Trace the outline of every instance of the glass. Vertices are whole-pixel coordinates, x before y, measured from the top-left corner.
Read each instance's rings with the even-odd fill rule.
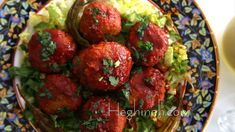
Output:
[[[223,114],[223,116],[222,114],[218,120],[218,124],[220,128],[223,132],[235,132],[235,108],[234,110],[230,110]]]
[[[230,22],[226,28],[226,29],[223,35],[222,44],[222,56],[224,61],[229,67],[231,69],[234,71],[235,71],[235,58],[234,60],[235,54],[235,40],[234,42],[235,36],[235,17],[233,17],[233,18]]]

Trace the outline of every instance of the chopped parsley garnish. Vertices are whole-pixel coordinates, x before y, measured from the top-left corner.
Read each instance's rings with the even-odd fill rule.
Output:
[[[56,43],[51,40],[51,34],[48,32],[40,32],[38,33],[39,37],[39,40],[42,46],[41,55],[43,61],[45,61],[49,60],[49,57],[54,54],[54,53],[56,49]]]
[[[150,99],[151,97],[152,96],[148,95],[147,94],[146,99]]]
[[[145,29],[148,27],[149,21],[147,19],[143,19],[141,22],[141,23],[138,29],[137,28],[137,33],[140,38],[143,38]]]
[[[109,67],[113,67],[114,64],[112,59],[104,59],[103,61],[103,65]]]
[[[59,69],[59,65],[56,63],[54,63],[50,65],[50,69],[53,71],[57,71]]]
[[[83,124],[87,129],[91,130],[95,130],[93,129],[97,128],[98,124],[103,123],[104,124],[107,120],[101,118],[93,119],[91,116],[90,119],[84,122],[83,122],[82,126]]]
[[[30,76],[36,72],[34,69],[30,69],[30,67],[11,67],[9,70],[10,78],[12,78],[18,76],[22,78],[26,78]]]
[[[28,62],[26,62],[21,66],[23,67],[13,67],[9,68],[9,69],[10,78],[16,77],[20,77],[22,92],[22,94],[28,97],[29,98],[27,98],[30,103],[33,103],[35,101],[35,97],[38,93],[39,89],[40,89],[45,86],[44,85],[43,80],[42,82],[41,78],[43,74],[40,73],[40,72],[33,68],[25,64]]]
[[[120,100],[119,100],[121,107],[127,110],[128,109],[130,109],[129,97],[130,95],[130,85],[127,81],[124,85],[124,87],[121,91],[119,95],[118,93],[118,99],[120,96]]]
[[[84,100],[86,100],[90,97],[94,95],[93,94],[89,89],[83,88],[82,91],[82,96]]]
[[[80,84],[77,88],[77,89],[74,95],[76,98],[76,96],[80,96],[82,87]]]
[[[134,53],[133,53],[136,60],[138,63],[138,59],[139,61],[141,59],[141,55],[137,49],[133,47],[132,48],[132,49]]]
[[[103,67],[103,72],[106,74],[112,74],[112,71],[108,68],[110,67]]]
[[[104,109],[100,109],[99,111],[98,109],[98,114],[101,114],[105,112]]]
[[[72,62],[72,59],[67,59],[67,62],[64,64],[60,64],[60,65],[56,63],[53,63],[49,65],[50,70],[54,71],[54,72],[58,71],[62,71],[63,75],[65,75],[69,76],[71,73],[70,74],[72,67],[73,69],[74,65]],[[77,62],[78,61],[78,57],[76,57]]]
[[[88,109],[87,108],[86,113],[90,116],[92,116],[92,111]]]
[[[144,82],[147,84],[149,84],[152,80],[152,78],[148,77],[146,78],[144,78]]]
[[[94,8],[92,14],[94,16],[98,15],[99,13],[100,15],[100,10],[98,8]]]
[[[99,100],[97,103],[96,101],[93,105],[93,109],[97,109],[100,104]]]
[[[23,112],[24,117],[25,117],[30,121],[31,121],[35,120],[34,116],[32,112],[32,108],[26,105],[26,107],[24,111]]]
[[[129,33],[130,28],[135,24],[135,23],[128,21],[124,22],[126,21],[122,22],[122,31],[120,32],[125,33]],[[128,36],[127,34],[126,36]]]
[[[107,74],[112,74],[112,71],[109,69],[114,66],[113,60],[111,59],[103,59],[103,72]]]
[[[92,12],[92,16],[94,20],[98,25],[99,21],[97,18],[97,15],[100,14],[100,10],[98,8],[94,8]]]
[[[62,108],[62,109],[58,111],[59,113],[59,111],[66,114],[64,118],[63,116],[63,119],[58,118],[58,116],[54,115],[50,115],[51,119],[54,123],[54,126],[57,128],[61,128],[65,131],[74,131],[78,129],[79,129],[81,122],[78,117],[78,115],[76,115],[77,113],[71,111],[65,108]]]
[[[64,108],[59,108],[57,111],[60,113],[65,113],[69,112],[69,109],[66,107],[62,107]]]
[[[134,67],[132,71],[131,72],[132,77],[134,74],[141,73],[143,71],[142,67]]]
[[[142,108],[143,108],[144,104],[144,100],[142,99],[140,99],[139,102],[139,107]]]
[[[125,89],[122,89],[122,92],[126,99],[129,100],[130,90],[130,84],[129,83],[125,83],[124,86]]]
[[[145,52],[142,52],[133,47],[132,48],[132,49],[134,53],[132,54],[134,54],[135,62],[136,63],[141,63],[142,61],[146,62],[147,60],[145,57]]]
[[[103,12],[102,14],[104,18],[105,17],[107,16],[107,12]]]
[[[110,75],[109,80],[110,84],[114,86],[117,86],[118,82],[119,84],[119,79],[115,77],[111,76]]]
[[[107,41],[111,39],[114,39],[114,36],[107,34],[109,35],[105,35],[105,40]]]
[[[149,61],[146,59],[148,58],[143,57],[142,56],[142,60],[145,62]]]
[[[100,110],[95,110],[95,114],[100,114],[104,113],[104,109],[98,109]]]
[[[152,43],[148,41],[145,42],[141,41],[139,43],[139,48],[141,48],[143,50],[148,52],[153,50],[153,43]]]
[[[46,95],[46,93],[40,93],[39,96],[41,97],[45,97]]]
[[[46,88],[44,92],[39,94],[40,97],[47,97],[48,99],[52,99],[53,96],[52,96],[51,92],[47,89]]]
[[[77,55],[76,58],[77,63],[80,63],[80,59]]]

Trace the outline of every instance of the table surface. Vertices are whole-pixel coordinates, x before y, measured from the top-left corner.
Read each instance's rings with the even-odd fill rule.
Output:
[[[217,121],[220,115],[224,113],[226,111],[231,109],[235,109],[235,102],[233,102],[235,99],[235,73],[231,72],[226,66],[223,61],[223,57],[222,59],[220,55],[221,64],[220,65],[220,79],[219,92],[216,104],[212,115],[208,125],[205,130],[207,132],[218,132],[219,128],[218,129]],[[233,0],[222,0],[224,1],[216,0],[196,0],[203,11],[214,33],[216,37],[218,46],[221,51],[221,42],[223,33],[226,27],[226,26],[229,22],[235,15],[235,1]],[[0,0],[0,6],[1,4],[3,0]]]
[[[220,54],[221,65],[220,63],[220,82],[218,96],[216,104],[211,118],[208,125],[205,130],[205,132],[218,132],[219,128],[217,124],[217,121],[220,115],[224,113],[224,112],[228,110],[235,109],[235,101],[234,103],[235,97],[235,73],[230,71],[225,64]],[[218,0],[196,0],[204,13],[216,37],[218,46],[221,54],[221,43],[223,34],[226,27],[229,22],[235,15],[235,1],[233,0],[222,0],[224,1]]]

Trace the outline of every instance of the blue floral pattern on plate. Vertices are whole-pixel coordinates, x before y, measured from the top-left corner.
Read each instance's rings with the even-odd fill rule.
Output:
[[[203,15],[193,0],[154,0],[154,2],[160,6],[166,13],[171,13],[173,21],[181,36],[188,50],[189,62],[191,68],[194,88],[188,87],[183,103],[185,110],[190,110],[190,113],[186,114],[182,119],[182,121],[178,131],[202,131],[206,123],[211,112],[217,91],[218,75],[218,58],[216,45],[213,36]],[[17,103],[14,91],[12,87],[12,80],[9,79],[8,68],[12,66],[13,52],[19,38],[18,34],[22,31],[26,24],[28,17],[30,11],[37,11],[45,2],[38,0],[6,0],[2,2],[0,1],[0,8],[1,6],[0,13],[0,131],[33,131],[33,129],[28,122],[23,116],[21,111]]]

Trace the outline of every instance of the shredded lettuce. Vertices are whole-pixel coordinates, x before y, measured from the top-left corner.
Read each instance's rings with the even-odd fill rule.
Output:
[[[134,23],[138,21],[140,21],[147,16],[149,20],[157,25],[162,28],[165,26],[167,18],[166,20],[166,18],[155,6],[150,3],[145,1],[146,0],[110,0],[109,3],[110,3],[116,7],[120,12],[122,16],[123,17],[129,21]]]
[[[187,52],[187,50],[185,46],[180,44],[174,44],[171,46],[169,46],[165,54],[164,60],[164,64],[167,66],[172,66],[174,62],[181,62],[188,59]]]
[[[173,56],[174,52],[173,47],[169,46],[168,49],[165,54],[164,61],[164,62],[166,66],[171,66],[174,60],[173,61]]]
[[[24,43],[28,43],[32,35],[35,31],[41,31],[45,29],[50,29],[55,28],[63,30],[67,30],[66,29],[65,23],[68,12],[75,0],[52,0],[48,5],[48,6],[40,11],[40,14],[34,12],[30,12],[29,17],[27,28],[25,31],[20,34],[20,40]]]
[[[52,27],[54,26],[59,28],[60,29],[64,29],[65,27],[65,22],[67,14],[63,14],[63,13],[59,6],[57,6],[57,5],[53,0],[49,6],[48,5],[49,20],[49,24],[53,26]]]
[[[23,43],[28,43],[32,35],[28,32],[24,32],[26,31],[23,32],[19,35],[20,39],[22,42]]]
[[[168,50],[165,55],[165,59],[164,61],[165,65],[169,66],[170,71],[166,72],[166,77],[169,83],[170,83],[170,87],[171,87],[173,91],[180,81],[182,81],[187,74],[186,74],[188,71],[188,61],[187,50],[185,46],[179,43],[176,43],[172,44],[168,49]]]

